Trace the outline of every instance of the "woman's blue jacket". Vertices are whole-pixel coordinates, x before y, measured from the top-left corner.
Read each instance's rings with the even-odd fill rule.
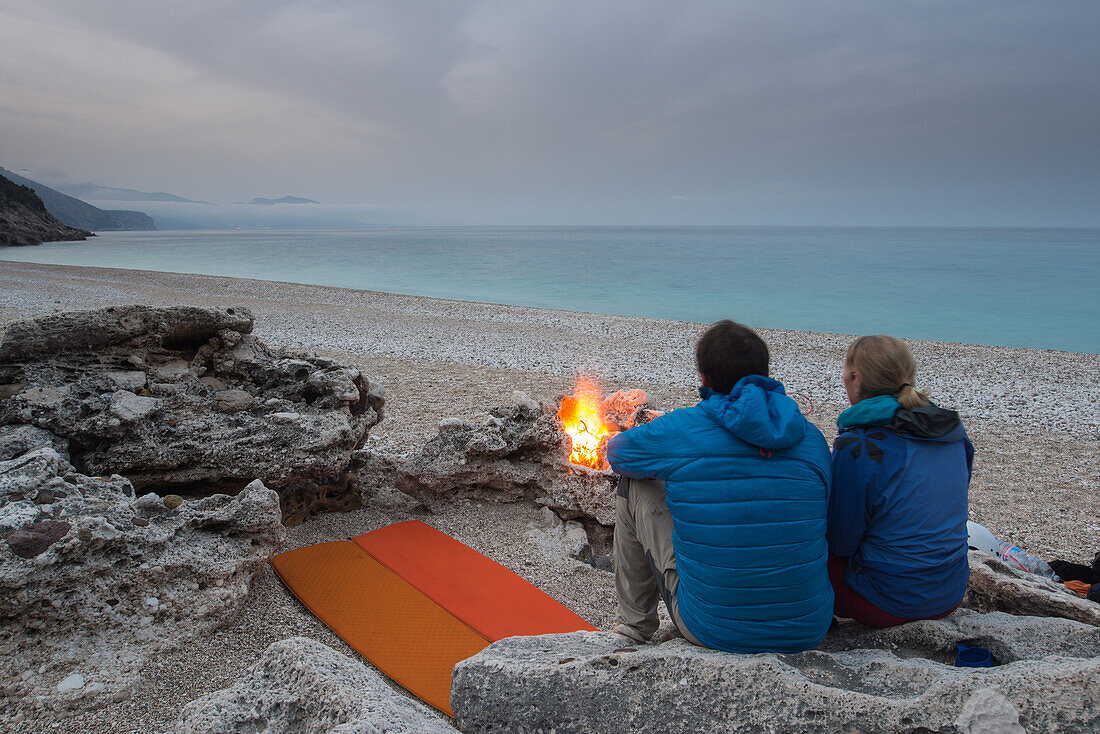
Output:
[[[858,402],[838,417],[840,431],[833,452],[833,489],[829,512],[829,551],[850,558],[844,583],[874,605],[895,616],[908,619],[929,618],[943,613],[960,604],[968,584],[967,540],[968,490],[974,450],[956,413],[933,405],[909,410],[901,409],[894,395],[883,395]]]
[[[829,451],[821,432],[806,420],[778,381],[754,374],[740,380],[727,395],[701,388],[702,401],[693,407],[674,411],[611,438],[606,455],[614,471],[630,478],[665,480],[667,504],[673,521],[673,541],[679,578],[677,597],[679,612],[689,632],[707,647],[734,652],[796,652],[814,648],[822,641],[831,623],[834,597],[827,575],[826,524],[830,471]]]

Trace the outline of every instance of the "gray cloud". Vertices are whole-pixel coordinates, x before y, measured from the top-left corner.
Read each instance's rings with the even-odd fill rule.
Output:
[[[289,193],[341,204],[384,208],[412,222],[625,223],[789,223],[1100,224],[1095,200],[1100,189],[1100,50],[1100,7],[1090,0],[1038,4],[1013,0],[958,2],[560,2],[196,2],[168,4],[42,1],[0,8],[0,162],[10,167],[57,167],[79,178],[223,201]]]

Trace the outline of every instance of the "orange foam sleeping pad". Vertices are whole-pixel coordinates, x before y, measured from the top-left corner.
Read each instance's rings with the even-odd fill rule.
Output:
[[[453,717],[449,699],[453,665],[483,650],[490,642],[365,553],[351,541],[336,541],[285,552],[272,559],[271,564],[285,584],[320,620],[389,677],[427,703]]]
[[[346,541],[325,543],[278,554],[270,562],[283,582],[318,618],[389,677],[426,702],[453,717],[448,700],[453,666],[503,637],[596,629],[558,602],[501,565],[420,521],[393,524]]]
[[[594,630],[596,629],[562,604],[503,566],[423,522],[413,520],[394,524],[356,537],[353,541],[370,555],[490,641],[497,641],[511,636]]]

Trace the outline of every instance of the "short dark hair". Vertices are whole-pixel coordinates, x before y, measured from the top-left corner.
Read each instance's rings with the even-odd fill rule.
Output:
[[[722,320],[709,327],[698,340],[696,347],[696,363],[698,371],[706,377],[712,389],[718,393],[727,394],[739,380],[748,375],[755,374],[768,376],[769,362],[769,351],[764,341],[750,328],[730,320]]]

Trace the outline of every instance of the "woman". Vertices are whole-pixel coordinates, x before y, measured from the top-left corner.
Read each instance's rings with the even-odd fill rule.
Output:
[[[842,378],[851,406],[838,417],[839,434],[834,444],[832,459],[833,481],[828,520],[829,572],[835,593],[835,613],[880,628],[920,619],[943,617],[955,609],[963,598],[969,574],[967,559],[967,498],[973,450],[956,412],[939,408],[913,387],[916,369],[912,353],[904,343],[887,335],[859,337],[848,349]]]

